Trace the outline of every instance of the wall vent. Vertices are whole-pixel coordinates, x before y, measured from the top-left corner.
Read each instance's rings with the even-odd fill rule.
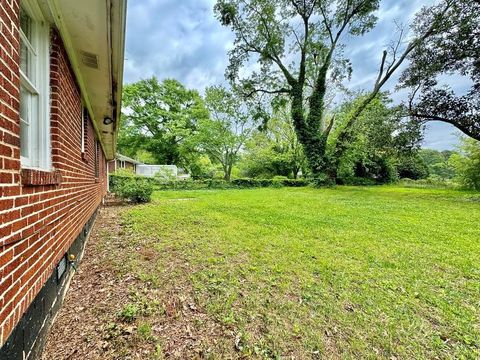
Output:
[[[80,53],[83,64],[91,68],[98,69],[99,65],[98,64],[98,56],[95,54],[81,50]]]

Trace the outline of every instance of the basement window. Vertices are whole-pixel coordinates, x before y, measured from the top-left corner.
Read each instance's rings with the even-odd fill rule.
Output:
[[[49,170],[51,166],[50,145],[49,88],[49,27],[43,18],[39,9],[32,1],[23,0],[21,4],[20,19],[20,138],[21,161],[22,167]]]

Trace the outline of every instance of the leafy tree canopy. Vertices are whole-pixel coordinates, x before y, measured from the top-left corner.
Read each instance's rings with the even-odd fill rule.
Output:
[[[196,155],[188,139],[195,131],[200,121],[207,119],[209,115],[202,98],[197,91],[186,89],[182,84],[175,80],[167,79],[160,83],[156,77],[152,77],[125,86],[123,96],[122,126],[120,130],[118,143],[119,151],[124,154],[133,157],[140,155],[151,162],[151,158],[144,153],[148,152],[158,164],[172,164],[184,167],[191,163],[191,157]]]
[[[207,107],[211,114],[211,118],[204,118],[199,123],[198,130],[195,136],[191,138],[190,144],[197,149],[209,156],[212,162],[220,163],[224,172],[224,179],[229,181],[231,176],[233,167],[239,159],[239,153],[249,137],[255,126],[255,117],[251,107],[248,106],[240,97],[221,86],[214,86],[206,89],[205,99]]]
[[[402,76],[402,86],[413,88],[409,105],[410,114],[418,121],[438,120],[452,124],[469,136],[480,141],[480,14],[480,2],[471,0],[450,1],[447,15],[439,25],[438,31],[423,42],[410,54],[410,65],[404,72]],[[448,85],[442,85],[439,77],[449,75],[471,80],[470,89],[464,94],[455,93]],[[424,32],[433,19],[431,9],[425,8],[416,18],[413,28],[417,34]]]
[[[327,140],[333,123],[333,119],[327,119],[327,107],[328,93],[334,91],[351,72],[350,62],[344,55],[342,42],[345,35],[360,36],[372,29],[376,22],[375,12],[379,6],[380,0],[217,0],[215,10],[217,17],[223,25],[230,27],[236,36],[234,47],[230,52],[230,63],[226,74],[228,79],[242,88],[245,95],[268,94],[283,95],[291,99],[291,119],[300,142],[304,148],[310,170],[315,178],[326,171],[327,163],[325,156]],[[435,10],[432,23],[424,32],[411,40],[402,53],[400,49],[401,41],[393,47],[390,56],[385,50],[381,63],[379,74],[371,93],[350,115],[350,119],[345,125],[345,129],[350,126],[412,51],[424,40],[437,31],[438,25],[442,20],[447,4],[443,4],[440,8]],[[255,60],[259,65],[259,69],[253,72],[239,71]],[[345,136],[338,136],[340,146],[337,157],[341,156],[346,141]]]

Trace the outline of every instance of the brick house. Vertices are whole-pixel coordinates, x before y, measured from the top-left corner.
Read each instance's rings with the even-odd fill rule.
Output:
[[[140,162],[123,155],[117,153],[115,159],[112,160],[108,162],[108,172],[109,174],[114,173],[118,170],[121,169],[130,170],[134,173],[136,173],[137,169],[137,165],[141,165],[144,164]]]
[[[0,302],[0,359],[36,358],[42,349],[44,336],[62,299],[76,261],[81,257],[83,246],[98,209],[107,190],[107,161],[115,157],[116,151],[117,121],[120,111],[125,35],[126,0],[0,0]]]

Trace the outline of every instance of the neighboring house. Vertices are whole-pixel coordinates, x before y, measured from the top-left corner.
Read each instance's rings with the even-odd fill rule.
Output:
[[[143,165],[144,164],[140,162],[125,156],[117,153],[115,159],[108,162],[108,174],[115,173],[117,170],[122,169],[130,170],[134,173],[136,173],[138,164],[139,165]]]
[[[107,161],[114,158],[121,98],[125,31],[126,0],[2,0],[0,4],[0,67],[1,71],[0,92],[0,359],[36,359],[43,345],[44,336],[59,306],[74,265],[70,260],[78,260],[81,256],[85,240],[107,189]]]

